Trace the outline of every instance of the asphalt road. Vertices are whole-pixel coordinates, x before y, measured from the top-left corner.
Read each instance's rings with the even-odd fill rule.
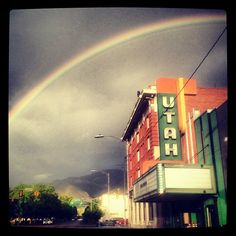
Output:
[[[15,227],[25,227],[42,228],[94,228],[99,229],[99,228],[103,229],[112,228],[110,229],[119,228],[126,228],[128,227],[120,226],[106,226],[88,225],[82,224],[81,222],[77,221],[68,221],[70,222],[65,222],[49,225],[22,225],[12,226]]]

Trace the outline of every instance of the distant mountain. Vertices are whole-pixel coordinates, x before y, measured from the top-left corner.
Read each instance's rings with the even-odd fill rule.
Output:
[[[76,199],[77,198],[81,199],[82,201],[89,202],[91,201],[91,197],[89,196],[87,192],[83,191],[76,187],[68,183],[62,182],[60,183],[54,184],[55,189],[56,191],[59,195],[63,195],[70,196]]]
[[[88,202],[90,198],[96,197],[102,194],[107,192],[108,189],[107,184],[107,175],[98,171],[85,176],[75,177],[71,177],[64,179],[60,180],[56,180],[52,183],[54,186],[57,192],[61,195],[69,195],[75,198],[80,198]],[[108,172],[110,175],[110,191],[112,192],[113,189],[123,189],[124,185],[124,174],[123,170],[117,169],[106,169],[108,170],[103,170],[103,172]]]

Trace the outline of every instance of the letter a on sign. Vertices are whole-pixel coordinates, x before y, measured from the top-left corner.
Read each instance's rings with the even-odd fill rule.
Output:
[[[176,140],[176,129],[174,128],[164,128],[164,137],[165,139],[169,139]]]

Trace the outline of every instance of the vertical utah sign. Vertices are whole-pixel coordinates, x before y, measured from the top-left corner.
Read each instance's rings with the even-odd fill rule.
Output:
[[[159,129],[160,151],[160,160],[181,160],[181,152],[180,137],[180,133],[178,127],[178,117],[176,105],[175,94],[158,94],[158,107],[159,125]]]

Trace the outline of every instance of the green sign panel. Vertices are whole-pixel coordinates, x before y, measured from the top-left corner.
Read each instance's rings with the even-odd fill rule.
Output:
[[[158,116],[159,129],[160,151],[160,160],[180,160],[182,159],[181,155],[180,134],[178,127],[178,121],[177,104],[175,98],[175,94],[158,94]]]

